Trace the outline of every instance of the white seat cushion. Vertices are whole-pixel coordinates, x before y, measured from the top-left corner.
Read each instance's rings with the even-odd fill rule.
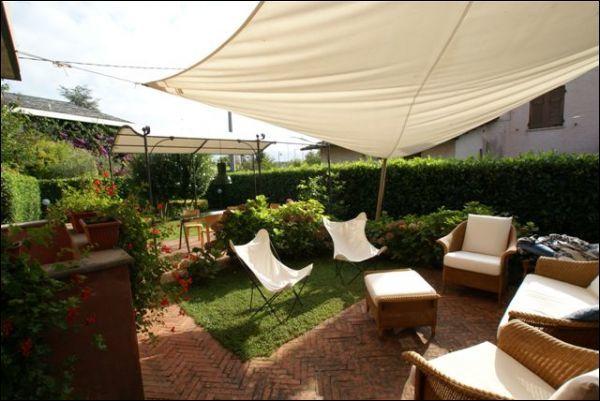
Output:
[[[496,256],[500,256],[506,251],[512,222],[512,217],[502,217],[479,215],[469,214],[462,249],[464,251]]]
[[[587,288],[588,290],[598,298],[599,296],[599,278],[597,275],[596,277],[592,282]]]
[[[428,284],[419,274],[414,271],[409,269],[401,270],[376,273],[372,273],[365,276],[365,286],[372,298],[376,303],[378,298],[384,297],[401,296],[436,295],[435,289]]]
[[[475,346],[444,355],[430,362],[433,366],[450,377],[469,386],[490,391],[508,398],[521,399],[547,399],[554,393],[555,389],[513,358],[489,342],[485,342]]]
[[[499,329],[508,322],[508,317],[509,311],[517,311],[531,313],[549,317],[562,318],[569,314],[598,304],[598,297],[587,289],[557,280],[534,274],[529,274],[525,278],[508,307],[502,320],[501,320]]]
[[[599,400],[599,369],[595,370],[573,378],[564,383],[550,398],[550,400]]]
[[[450,267],[473,272],[496,276],[500,275],[501,269],[501,257],[464,251],[448,252],[444,257],[444,265]]]

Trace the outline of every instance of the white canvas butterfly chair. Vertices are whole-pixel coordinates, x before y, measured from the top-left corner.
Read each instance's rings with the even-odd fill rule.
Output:
[[[289,312],[288,317],[291,315],[297,303],[302,304],[300,296],[314,265],[311,264],[300,270],[294,270],[284,265],[277,257],[271,244],[268,232],[264,229],[260,229],[253,240],[244,245],[235,245],[229,240],[229,245],[248,272],[252,282],[252,290],[250,302],[250,310],[252,307],[254,289],[256,288],[266,304],[256,310],[252,317],[267,307],[280,323],[282,322],[278,317],[273,307],[274,300],[287,289],[291,289],[295,298],[294,302]],[[269,298],[262,292],[260,284],[269,292],[273,295]],[[304,281],[297,292],[295,287],[300,281]]]
[[[333,257],[336,262],[336,269],[339,277],[343,281],[342,277],[341,262],[347,262],[356,268],[358,272],[347,284],[352,283],[364,270],[358,263],[371,259],[383,253],[387,248],[383,246],[380,250],[374,246],[368,241],[365,231],[367,220],[366,213],[362,212],[355,218],[351,220],[343,222],[333,222],[324,217],[323,222],[333,241],[334,247]]]

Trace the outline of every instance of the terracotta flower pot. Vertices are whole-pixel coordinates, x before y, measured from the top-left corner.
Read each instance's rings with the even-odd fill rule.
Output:
[[[101,250],[112,249],[118,244],[119,236],[119,229],[121,222],[115,219],[102,220],[97,222],[89,219],[88,220],[80,219],[79,221],[84,230],[84,231],[89,242],[96,251]]]
[[[86,219],[97,216],[97,213],[93,211],[79,211],[81,212],[70,211],[69,214],[70,221],[73,226],[74,230],[78,233],[84,233],[84,230],[80,223],[80,219]]]

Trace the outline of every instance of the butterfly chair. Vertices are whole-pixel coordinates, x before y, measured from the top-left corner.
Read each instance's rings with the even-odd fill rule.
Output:
[[[260,229],[253,240],[244,245],[235,245],[229,240],[229,245],[249,274],[252,284],[252,291],[250,301],[250,310],[252,310],[253,295],[255,288],[266,303],[253,313],[252,318],[263,309],[268,308],[275,318],[282,323],[273,307],[273,302],[287,289],[291,289],[295,298],[294,302],[288,314],[289,319],[297,303],[302,304],[300,296],[313,267],[312,263],[299,271],[287,267],[279,260],[269,238],[269,233],[264,229]],[[269,299],[261,289],[261,285],[271,294]],[[303,281],[298,291],[294,286]]]
[[[334,246],[334,259],[336,263],[336,272],[342,282],[342,263],[347,262],[359,271],[347,284],[351,283],[365,271],[359,263],[373,258],[383,253],[388,248],[384,246],[380,249],[373,246],[368,240],[366,236],[365,230],[367,219],[366,213],[362,212],[355,218],[351,220],[343,222],[333,222],[326,218],[323,218],[324,225],[332,238]]]

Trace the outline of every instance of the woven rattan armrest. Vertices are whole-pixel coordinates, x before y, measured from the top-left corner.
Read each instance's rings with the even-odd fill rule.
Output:
[[[512,320],[499,333],[497,346],[554,388],[558,388],[569,379],[598,368],[598,352],[566,343],[518,320]]]
[[[424,376],[433,390],[439,389],[439,392],[443,392],[443,396],[439,399],[469,399],[473,400],[482,399],[486,400],[499,399],[511,399],[483,389],[470,386],[460,382],[454,379],[437,369],[420,355],[413,351],[407,351],[402,354],[403,358],[408,362],[414,365]]]
[[[540,257],[537,262],[535,270],[535,274],[561,281],[582,287],[587,287],[598,276],[599,268],[599,261],[579,261],[559,259],[544,257]]]
[[[451,252],[459,251],[462,247],[466,230],[467,225],[467,221],[464,221],[456,227],[447,235],[435,241],[442,246],[445,254]]]
[[[586,329],[589,328],[598,328],[599,326],[598,322],[592,322],[582,321],[560,318],[555,318],[522,311],[509,311],[509,320],[513,320],[517,319],[523,322],[536,327],[552,327],[575,328],[573,329],[582,328]]]

